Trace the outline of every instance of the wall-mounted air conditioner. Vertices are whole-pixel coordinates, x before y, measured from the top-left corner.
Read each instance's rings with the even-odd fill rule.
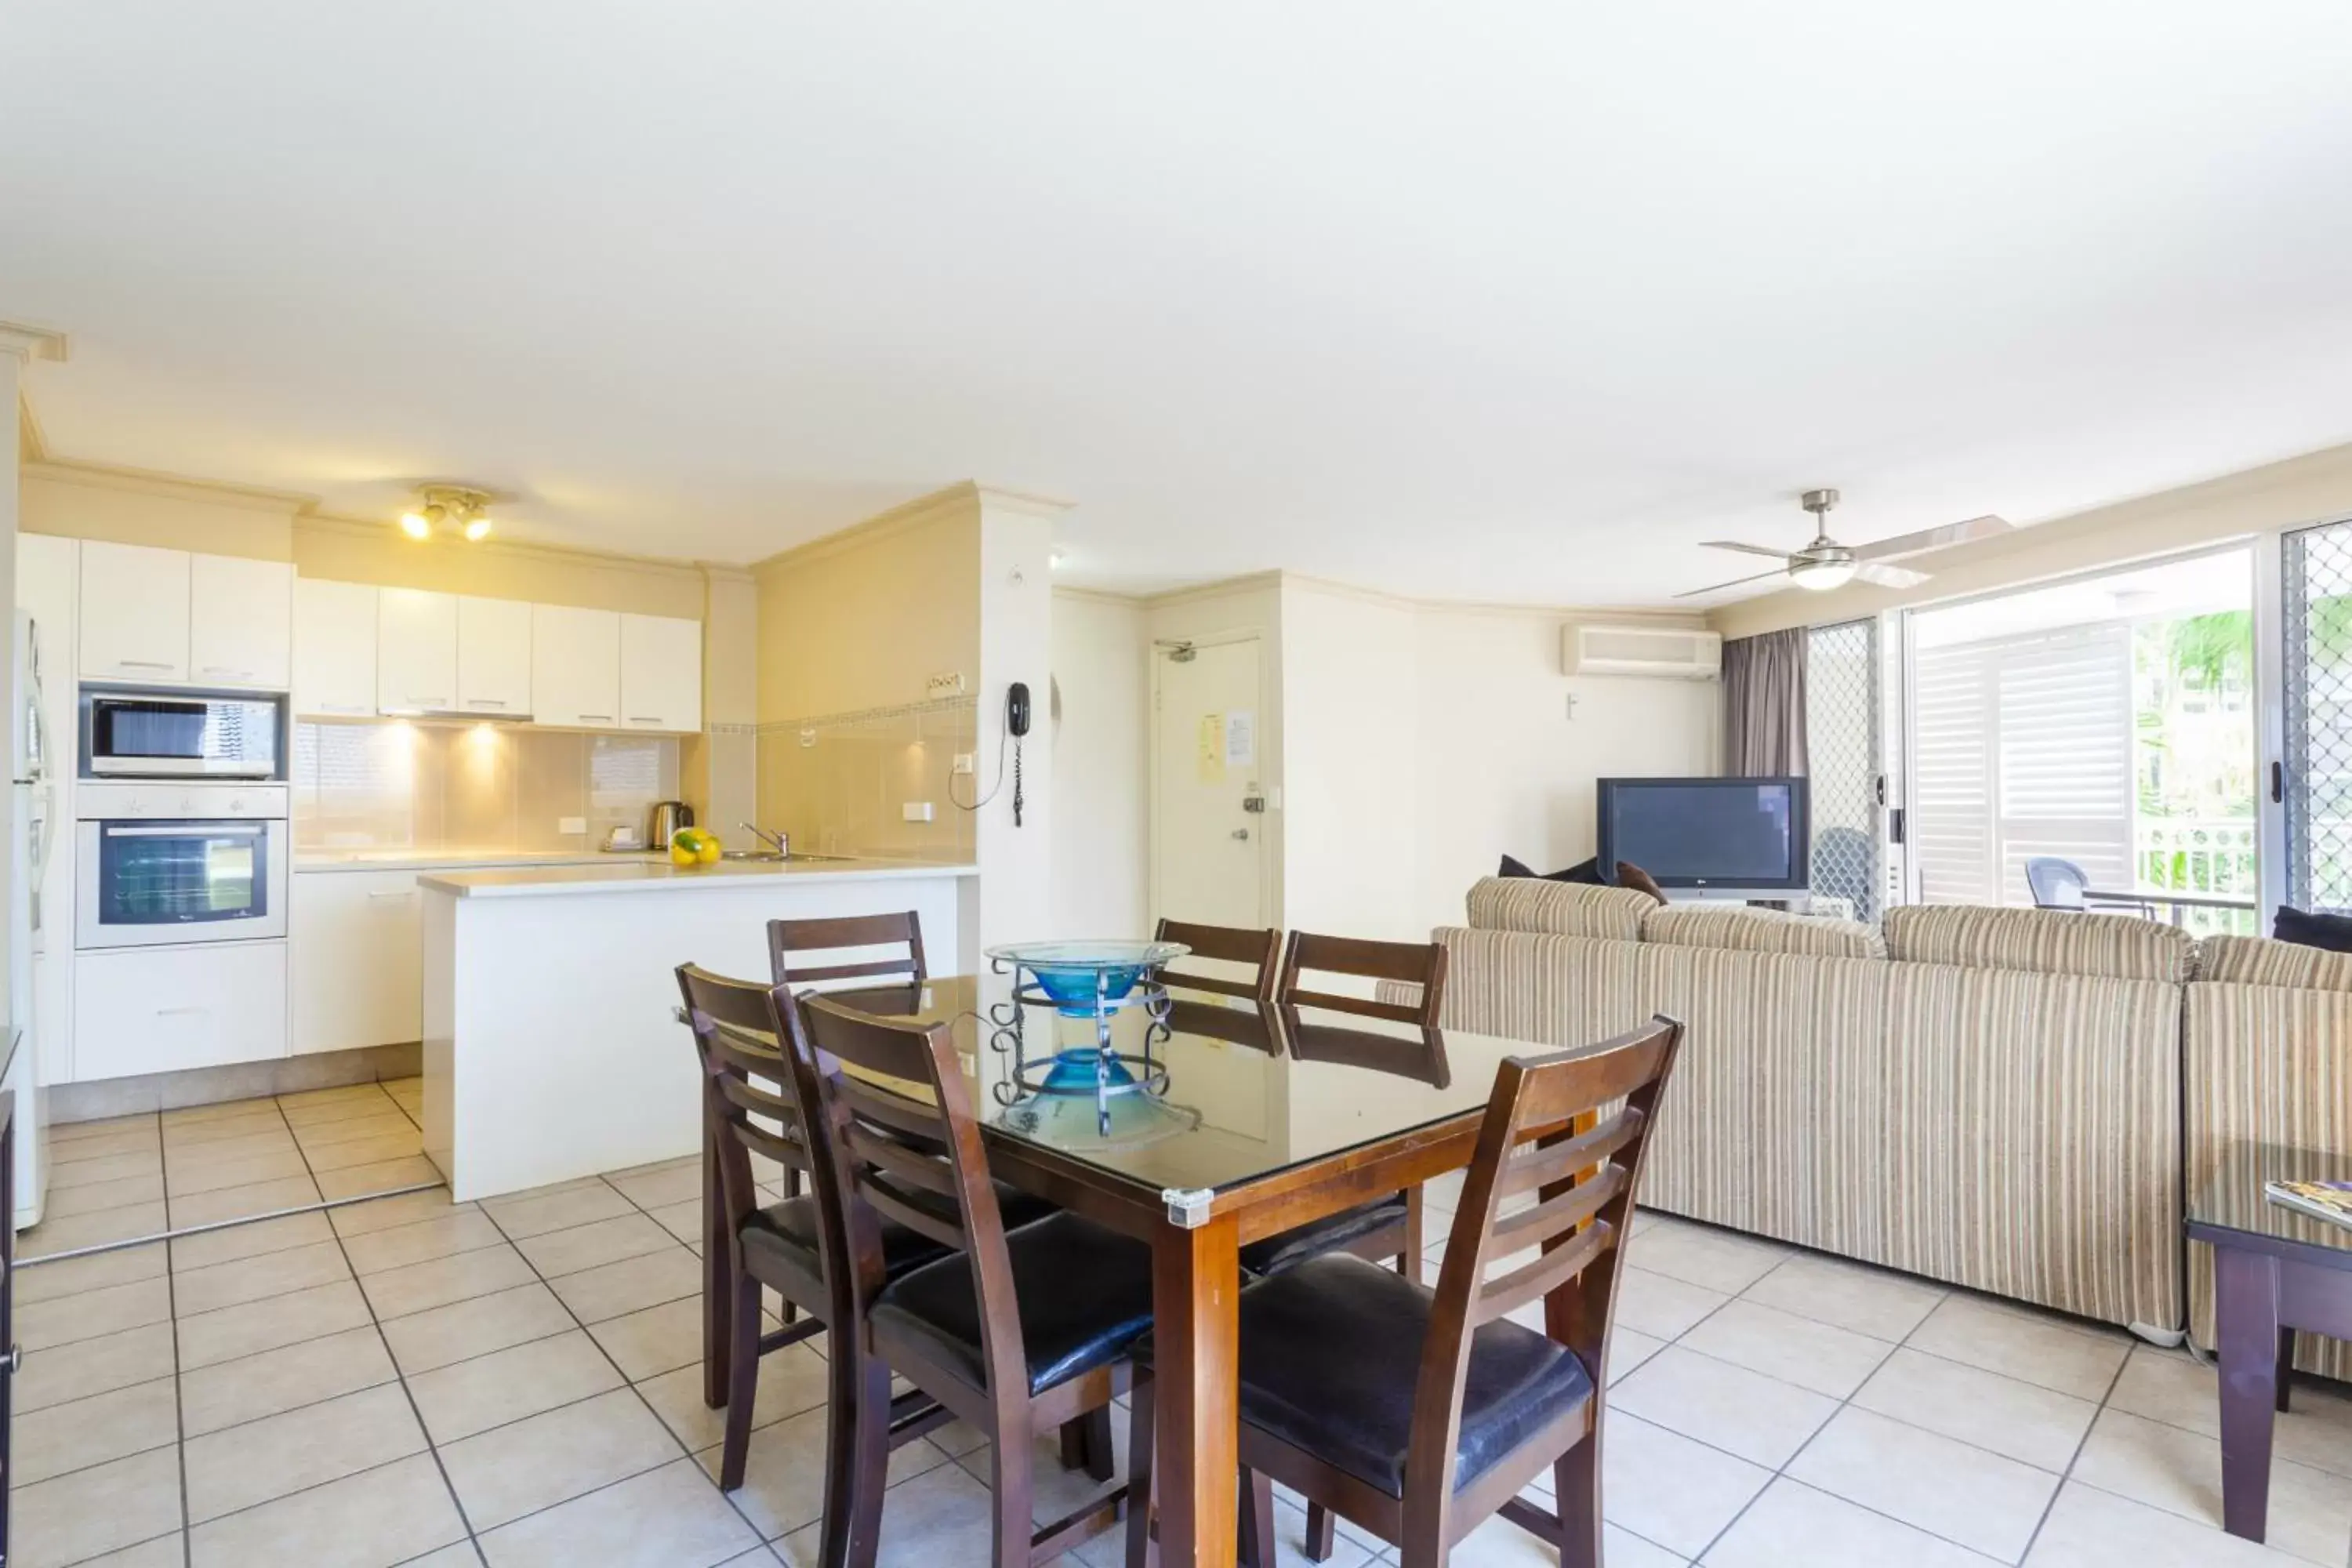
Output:
[[[1568,675],[1657,678],[1706,680],[1719,677],[1722,637],[1704,630],[1646,626],[1569,624],[1562,628],[1563,672]]]

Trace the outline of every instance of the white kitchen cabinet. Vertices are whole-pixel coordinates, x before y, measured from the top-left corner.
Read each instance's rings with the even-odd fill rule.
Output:
[[[421,1038],[421,896],[414,870],[347,871],[297,873],[291,896],[289,958],[291,973],[290,1055],[411,1042]]]
[[[520,718],[532,713],[532,605],[526,602],[461,595],[457,602],[457,708],[465,713]]]
[[[290,563],[198,553],[190,557],[189,660],[192,679],[196,684],[287,689],[290,679],[294,569]]]
[[[582,728],[620,728],[622,685],[622,616],[614,612],[536,604],[532,608],[530,682],[533,717],[541,724]]]
[[[282,1058],[287,1045],[287,947],[280,942],[213,943],[79,952],[74,963],[74,1074],[78,1080],[98,1079]]]
[[[190,678],[191,557],[184,552],[86,540],[82,546],[79,621],[79,679],[139,682],[186,682]]]
[[[378,609],[377,696],[379,710],[389,714],[451,710],[455,708],[457,686],[457,598],[453,595],[409,589],[380,589]]]
[[[691,731],[701,728],[701,623],[686,619],[625,614],[620,616],[622,722],[626,730]]]
[[[296,583],[294,596],[295,678],[293,683],[294,711],[305,717],[373,717],[377,711],[379,590],[374,586],[302,578]]]

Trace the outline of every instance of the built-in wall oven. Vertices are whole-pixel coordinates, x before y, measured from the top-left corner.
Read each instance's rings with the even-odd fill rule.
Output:
[[[153,778],[285,779],[287,711],[282,699],[247,695],[85,686],[80,692],[80,775],[87,779]]]
[[[289,843],[286,787],[281,784],[109,783],[87,784],[77,793],[76,947],[84,950],[197,942],[283,939],[287,933]]]

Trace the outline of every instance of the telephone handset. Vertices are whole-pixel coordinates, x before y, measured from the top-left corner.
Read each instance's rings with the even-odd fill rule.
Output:
[[[1011,750],[1013,792],[1012,802],[1014,826],[1022,826],[1025,799],[1023,777],[1023,739],[1030,731],[1033,717],[1030,688],[1024,682],[1013,682],[1007,689],[1004,709],[1004,746],[1000,749],[997,784],[1002,784],[1005,749]],[[952,778],[949,785],[950,802],[962,810],[976,811],[994,798],[997,787],[992,785],[988,795],[969,804],[955,798]]]
[[[1030,689],[1024,682],[1013,682],[1008,689],[1006,710],[1006,725],[1009,734],[1016,738],[1026,736],[1030,729],[1032,713]]]

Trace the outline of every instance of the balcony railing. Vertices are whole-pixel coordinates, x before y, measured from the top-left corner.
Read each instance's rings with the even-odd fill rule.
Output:
[[[2140,818],[2135,824],[2134,868],[2136,890],[2151,894],[2159,918],[2168,918],[2196,934],[2258,934],[2259,910],[2258,828],[2252,819]],[[2164,905],[2165,891],[2201,898],[2244,899],[2250,907],[2242,910]]]

